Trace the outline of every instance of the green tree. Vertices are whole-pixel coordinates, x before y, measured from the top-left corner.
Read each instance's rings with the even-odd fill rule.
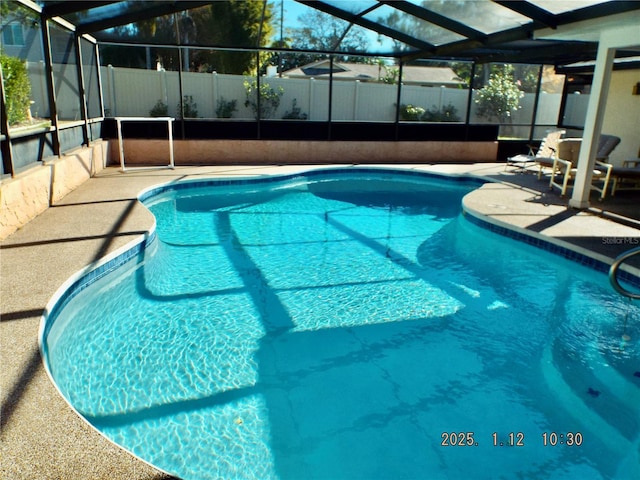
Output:
[[[443,66],[448,66],[453,69],[457,76],[463,80],[469,85],[471,84],[472,62],[451,62]]]
[[[168,70],[178,70],[178,53],[176,48],[148,47],[133,47],[114,45],[101,46],[100,54],[102,63],[115,66],[137,68],[155,68],[156,62],[160,62]],[[174,15],[165,16],[142,20],[130,25],[114,27],[108,36],[115,40],[136,41],[148,43],[171,44],[177,43],[175,34]]]
[[[312,10],[298,17],[299,22],[303,27],[290,30],[288,33],[292,46],[298,49],[325,52],[365,52],[368,47],[368,39],[362,29],[354,28],[348,22],[317,10]],[[318,54],[308,54],[302,53],[297,55],[295,66],[299,66],[317,61],[322,57]],[[365,62],[364,58],[351,55],[342,55],[334,58],[338,61]]]
[[[168,44],[194,45],[201,45],[225,47],[238,46],[245,48],[265,46],[269,43],[272,30],[272,21],[271,4],[258,0],[229,0],[213,2],[209,5],[166,16],[140,21],[128,26],[118,27],[113,30],[114,37],[135,39],[142,42]],[[212,49],[183,49],[183,61],[188,63],[189,70],[235,74],[253,73],[257,72],[257,58],[255,53],[250,51],[239,51],[219,50]],[[160,62],[168,70],[177,70],[179,66],[179,57],[177,48],[107,46],[101,52],[103,62],[118,66],[128,66],[142,68],[146,66],[154,68],[156,62]],[[180,37],[176,38],[176,21]]]
[[[478,105],[477,114],[491,121],[495,120],[499,123],[506,123],[510,118],[513,112],[517,111],[520,107],[520,99],[524,96],[524,92],[519,89],[513,74],[513,65],[505,64],[491,73],[488,82],[482,89],[478,91],[475,103]]]
[[[13,125],[25,121],[28,117],[28,110],[30,106],[31,87],[25,63],[19,58],[7,56],[6,54],[0,52],[0,62],[4,84],[8,124]]]
[[[200,45],[239,46],[245,48],[259,47],[268,45],[273,31],[273,24],[272,5],[261,0],[231,0],[222,2],[214,2],[209,6],[193,10],[192,16],[197,30],[197,40]],[[193,62],[197,70],[204,71],[216,71],[220,73],[235,74],[256,74],[258,67],[258,60],[254,51],[201,50],[194,54]]]
[[[0,33],[5,26],[11,23],[17,22],[26,27],[31,28],[37,28],[39,24],[39,14],[32,10],[14,1],[6,0],[0,0]]]
[[[386,17],[379,17],[377,22],[383,25],[387,25],[395,30],[403,32],[412,32],[412,36],[426,40],[421,34],[419,37],[419,29],[421,29],[421,25],[418,19],[410,15],[407,15],[397,11],[394,8],[394,11]],[[392,39],[393,50],[397,53],[399,53],[411,50],[411,47],[396,39]]]
[[[516,82],[521,90],[526,93],[535,93],[537,89],[538,79],[540,71],[540,65],[517,64],[513,66],[513,74]]]

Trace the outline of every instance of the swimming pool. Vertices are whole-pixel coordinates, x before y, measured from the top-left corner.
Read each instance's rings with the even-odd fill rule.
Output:
[[[44,326],[42,344],[48,368],[61,392],[81,415],[110,439],[154,465],[183,478],[516,478],[629,478],[638,473],[640,357],[637,343],[621,341],[622,332],[639,339],[638,308],[615,295],[603,274],[476,226],[461,215],[461,198],[478,185],[471,180],[435,178],[424,175],[363,169],[318,172],[278,179],[169,185],[144,194],[145,202],[157,218],[157,239],[125,256],[131,260],[107,262],[102,272],[79,280],[60,299]]]

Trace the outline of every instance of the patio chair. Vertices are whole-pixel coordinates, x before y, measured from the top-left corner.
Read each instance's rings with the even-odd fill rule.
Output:
[[[611,175],[612,182],[611,195],[614,196],[616,191],[624,189],[625,190],[640,190],[640,149],[637,158],[633,159],[628,159],[624,161],[622,167],[613,167]]]
[[[609,156],[621,141],[620,137],[604,134],[600,134],[599,141],[596,154],[596,160],[602,162],[608,163]]]
[[[556,154],[558,142],[562,135],[567,131],[558,129],[556,130],[549,130],[546,135],[542,140],[538,149],[534,154],[534,146],[528,145],[529,150],[528,154],[519,154],[512,157],[508,157],[506,162],[505,169],[509,166],[514,166],[523,171],[530,165],[535,163],[539,165],[538,177],[540,180],[543,167],[551,167]]]
[[[555,187],[560,189],[560,195],[565,196],[568,188],[569,180],[574,179],[577,172],[577,165],[582,139],[561,139],[558,145],[558,157],[553,162],[550,182],[549,186],[551,190]],[[591,189],[600,193],[600,200],[604,200],[613,169],[613,165],[605,162],[608,158],[611,152],[620,142],[620,138],[609,135],[601,135],[599,139],[598,148],[596,155],[595,167],[592,173],[592,182]],[[602,186],[596,186],[593,182],[602,182]],[[560,181],[556,181],[556,176],[560,176]]]

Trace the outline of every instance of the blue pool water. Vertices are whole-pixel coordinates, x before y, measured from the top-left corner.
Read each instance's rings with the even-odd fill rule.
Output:
[[[48,322],[43,343],[48,368],[62,393],[82,416],[111,440],[165,471],[185,479],[539,479],[626,479],[639,478],[640,412],[640,310],[613,292],[605,275],[476,226],[461,215],[461,198],[478,185],[468,182],[364,170],[320,173],[281,180],[160,189],[144,201],[157,219],[157,238],[132,261],[77,292]],[[442,445],[456,441],[463,434],[465,446]]]

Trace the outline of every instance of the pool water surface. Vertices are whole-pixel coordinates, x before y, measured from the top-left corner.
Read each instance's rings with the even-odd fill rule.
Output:
[[[157,221],[157,238],[133,260],[74,294],[47,324],[43,344],[48,368],[62,394],[83,417],[107,437],[158,468],[186,479],[495,479],[499,478],[612,479],[640,478],[640,309],[613,292],[605,275],[536,248],[495,234],[470,223],[461,212],[461,198],[479,184],[469,181],[369,170],[344,170],[259,182],[196,183],[159,189],[144,199]]]

